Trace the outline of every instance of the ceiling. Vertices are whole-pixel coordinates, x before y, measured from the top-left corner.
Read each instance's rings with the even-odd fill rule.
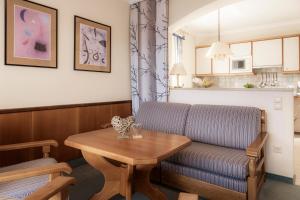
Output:
[[[289,24],[291,25],[296,24],[299,26],[300,20],[300,0],[243,0],[243,1],[221,8],[221,31],[225,32],[256,29],[257,28],[262,27],[266,28],[274,26],[281,26]],[[188,32],[195,35],[208,35],[217,32],[217,10],[204,16],[200,16],[186,25],[183,29]]]

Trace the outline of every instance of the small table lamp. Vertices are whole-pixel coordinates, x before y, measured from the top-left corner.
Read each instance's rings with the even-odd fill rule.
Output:
[[[175,87],[175,88],[179,88],[183,87],[179,85],[179,76],[182,75],[187,75],[187,73],[182,63],[177,63],[176,65],[175,63],[170,72],[170,75],[176,75],[177,77],[177,83]]]

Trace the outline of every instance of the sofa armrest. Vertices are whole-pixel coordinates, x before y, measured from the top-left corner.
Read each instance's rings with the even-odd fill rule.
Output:
[[[47,200],[59,193],[61,193],[60,195],[64,196],[64,197],[60,199],[67,199],[66,190],[68,186],[73,184],[75,183],[75,179],[71,177],[63,177],[61,176],[54,179],[54,180],[48,183],[44,186],[40,188],[25,199],[26,200]]]
[[[16,170],[5,172],[0,173],[0,183],[3,182],[5,182],[17,180],[31,177],[36,176],[44,175],[55,174],[63,172],[70,174],[72,171],[71,167],[66,163],[56,163],[58,164],[54,164],[41,167],[36,167],[18,170]]]
[[[58,145],[57,141],[53,140],[46,140],[42,141],[36,141],[24,143],[13,144],[5,145],[0,145],[0,152],[2,151],[6,151],[17,150],[31,148],[42,147],[43,152],[43,156],[45,157],[49,157],[50,150],[50,146],[58,147]]]
[[[264,132],[260,134],[252,143],[247,149],[246,152],[247,156],[254,157],[259,157],[260,155],[260,153],[263,147],[264,147],[268,137],[268,133]]]

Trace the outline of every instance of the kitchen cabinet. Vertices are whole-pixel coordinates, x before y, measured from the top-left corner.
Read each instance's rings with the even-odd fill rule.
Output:
[[[300,97],[298,96],[297,95],[294,99],[294,131],[298,133],[300,133]]]
[[[300,71],[299,68],[299,37],[286,37],[288,38],[283,38],[283,71],[286,72],[298,72]]]
[[[247,43],[243,43],[231,44],[230,47],[233,54],[230,59],[230,72],[231,74],[244,73],[252,73],[252,46],[251,42],[245,42]]]
[[[281,38],[279,39],[273,39],[253,42],[253,68],[261,68],[278,67],[282,67],[282,60],[283,62],[282,53],[282,40]]]
[[[213,60],[212,69],[214,75],[216,75],[229,74],[230,70],[229,69],[229,58],[222,60]]]
[[[201,48],[196,48],[196,74],[199,75],[210,75],[212,72],[212,61],[211,59],[206,57],[206,54],[209,48],[210,47],[205,47]]]
[[[280,38],[272,38],[252,41],[248,41],[237,43],[230,44],[230,47],[233,53],[233,54],[229,59],[221,60],[215,60],[207,58],[206,54],[209,48],[208,46],[200,47],[196,48],[196,70],[195,68],[196,75],[205,76],[222,75],[226,75],[253,74],[253,69],[277,67],[278,68],[282,68],[283,73],[300,73],[300,35],[294,35],[292,36],[284,36]]]

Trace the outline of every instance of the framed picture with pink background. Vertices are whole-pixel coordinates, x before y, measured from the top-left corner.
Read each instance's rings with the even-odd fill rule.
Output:
[[[6,0],[5,41],[5,65],[14,65],[34,67],[57,68],[57,9],[29,1],[21,0]]]

